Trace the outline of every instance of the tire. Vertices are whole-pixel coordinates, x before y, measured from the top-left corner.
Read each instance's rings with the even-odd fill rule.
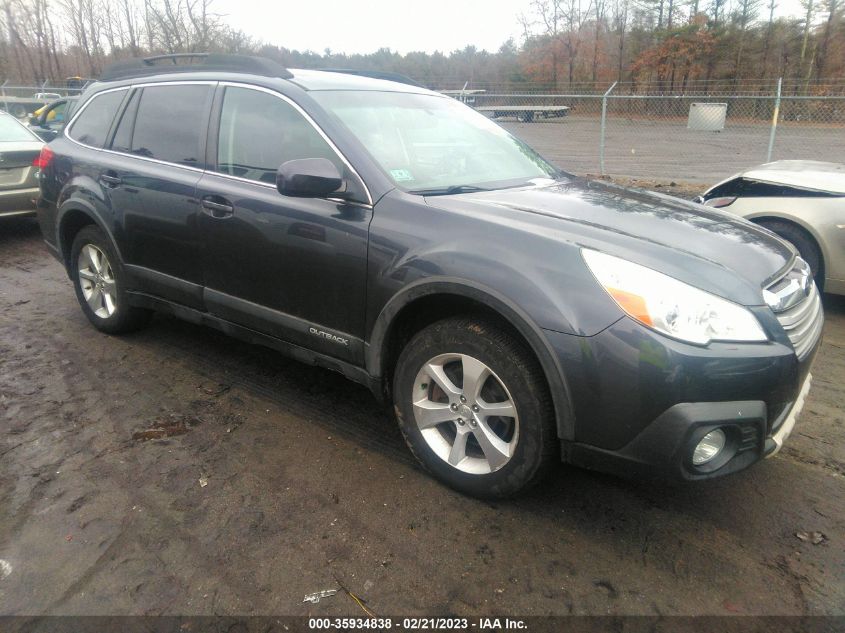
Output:
[[[810,267],[813,276],[819,289],[823,290],[824,278],[824,265],[821,253],[814,239],[803,229],[791,223],[779,221],[760,221],[759,225],[775,233],[793,245]]]
[[[100,331],[110,334],[119,334],[131,332],[144,326],[149,322],[152,312],[148,310],[131,306],[125,291],[126,276],[121,263],[108,237],[98,226],[86,226],[78,232],[71,247],[70,270],[79,303],[88,320]]]
[[[550,396],[542,370],[533,355],[516,339],[491,322],[469,318],[451,318],[431,325],[414,335],[399,356],[393,382],[393,400],[399,426],[411,451],[423,466],[438,479],[460,492],[482,498],[501,498],[510,496],[539,482],[551,465],[559,460],[559,448]],[[469,383],[464,380],[465,370],[483,378]],[[497,416],[484,411],[514,414]]]

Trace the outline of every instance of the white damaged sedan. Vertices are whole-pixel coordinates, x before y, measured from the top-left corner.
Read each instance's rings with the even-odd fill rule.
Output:
[[[750,220],[772,231],[794,245],[802,257],[810,266],[820,289],[830,293],[845,294],[845,164],[799,160],[782,160],[761,165],[727,179],[713,186],[695,200],[708,206],[719,208]]]

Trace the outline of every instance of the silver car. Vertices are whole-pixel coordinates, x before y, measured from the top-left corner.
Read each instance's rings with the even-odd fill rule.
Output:
[[[792,244],[811,268],[818,286],[828,293],[845,294],[845,164],[798,160],[783,160],[761,165],[716,184],[695,200],[709,206],[719,208],[750,220],[774,232]]]
[[[15,118],[0,111],[0,218],[9,216],[34,215],[39,191],[38,175],[39,170],[37,164],[44,142]]]

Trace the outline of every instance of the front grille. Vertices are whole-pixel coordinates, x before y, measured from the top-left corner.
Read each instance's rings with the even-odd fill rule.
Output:
[[[805,296],[797,301],[793,300],[788,302],[789,307],[779,311],[775,311],[775,315],[788,336],[799,360],[803,360],[813,348],[821,334],[824,318],[820,295],[814,283],[809,280]]]

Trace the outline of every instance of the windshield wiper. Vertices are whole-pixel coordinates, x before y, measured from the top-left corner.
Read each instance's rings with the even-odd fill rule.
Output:
[[[484,191],[490,191],[490,188],[481,187],[473,185],[454,185],[448,187],[427,189],[409,190],[409,193],[426,196],[448,195]]]

